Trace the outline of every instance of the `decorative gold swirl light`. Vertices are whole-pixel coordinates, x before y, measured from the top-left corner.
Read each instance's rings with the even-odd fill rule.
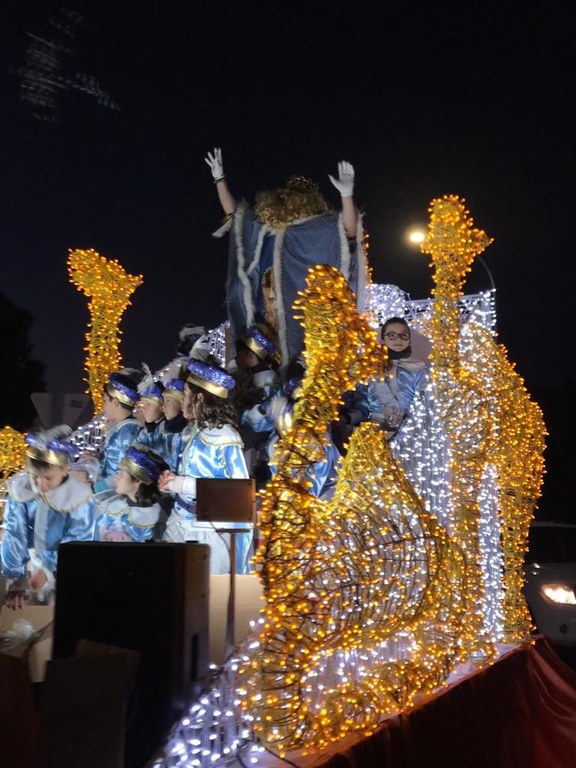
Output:
[[[261,526],[263,541],[258,556],[267,601],[260,631],[245,659],[239,691],[258,738],[282,754],[288,749],[322,747],[352,731],[370,733],[384,713],[409,706],[415,694],[441,685],[457,657],[485,664],[495,652],[482,614],[487,605],[480,540],[480,497],[487,467],[495,466],[500,487],[500,511],[504,554],[505,640],[526,639],[528,624],[522,595],[522,564],[530,516],[541,485],[543,430],[539,410],[531,401],[502,351],[486,333],[475,346],[475,356],[461,350],[458,298],[462,295],[464,279],[474,259],[491,241],[483,232],[476,230],[463,202],[452,196],[432,202],[430,227],[423,248],[432,255],[436,285],[431,330],[433,344],[431,396],[435,398],[450,444],[450,510],[442,510],[453,532],[452,541],[433,515],[425,511],[377,428],[367,423],[355,431],[340,473],[334,498],[327,503],[310,495],[309,473],[324,454],[325,434],[343,392],[380,370],[372,335],[355,312],[353,298],[341,275],[326,266],[312,269],[300,306],[304,322],[308,369],[293,426],[279,443],[275,461],[279,471],[264,493]]]
[[[527,548],[528,527],[540,489],[543,469],[544,427],[539,408],[531,402],[522,382],[507,359],[503,348],[497,347],[487,331],[473,325],[467,330],[475,340],[463,355],[457,302],[463,291],[464,280],[474,260],[492,241],[484,232],[476,229],[463,201],[453,195],[432,201],[430,227],[421,249],[432,256],[435,286],[431,327],[433,348],[431,354],[434,392],[442,412],[452,451],[451,479],[454,536],[466,556],[469,611],[464,632],[460,639],[462,656],[480,661],[491,657],[493,649],[483,624],[483,608],[486,604],[485,585],[482,580],[482,556],[479,533],[480,508],[479,503],[483,472],[492,463],[496,468],[499,491],[499,513],[504,561],[504,635],[510,641],[527,640],[530,626],[527,608],[521,593],[524,555]]]
[[[78,249],[69,251],[68,266],[70,282],[90,299],[89,303],[90,321],[88,325],[85,369],[88,375],[87,381],[96,412],[101,411],[103,387],[110,372],[121,367],[119,344],[121,333],[118,326],[124,310],[130,304],[129,297],[142,282],[142,276],[130,276],[116,260],[108,260],[93,250]],[[23,467],[25,449],[24,436],[9,427],[4,427],[0,432],[0,485],[12,474]]]
[[[71,283],[89,298],[90,320],[86,337],[87,345],[84,349],[87,353],[85,368],[88,376],[87,381],[96,412],[101,411],[104,386],[110,373],[121,367],[121,358],[119,348],[121,333],[119,325],[123,312],[131,303],[129,299],[133,292],[144,281],[141,275],[134,276],[127,273],[117,260],[109,260],[92,250],[70,250],[68,261],[69,278]]]
[[[482,231],[473,227],[473,221],[464,205],[464,201],[455,196],[448,195],[433,200],[429,208],[430,222],[426,236],[421,246],[423,252],[431,255],[434,269],[433,276],[435,287],[433,291],[434,305],[432,322],[433,346],[432,358],[435,368],[435,376],[440,382],[447,373],[450,378],[458,378],[459,372],[458,339],[460,324],[457,300],[462,295],[465,278],[470,271],[475,257],[484,251],[494,241]]]
[[[430,223],[426,237],[421,247],[422,251],[431,255],[434,269],[433,277],[435,284],[432,317],[432,373],[436,399],[440,406],[452,449],[451,486],[453,502],[453,528],[455,540],[462,546],[465,555],[469,613],[464,632],[460,639],[463,657],[479,661],[492,657],[493,647],[483,625],[484,589],[482,579],[479,531],[480,512],[479,495],[491,433],[491,416],[479,380],[461,367],[458,343],[460,328],[458,301],[463,292],[464,281],[476,255],[482,252],[492,241],[484,232],[473,228],[473,221],[461,200],[454,195],[433,200],[429,209]]]
[[[241,677],[244,708],[254,719],[254,728],[261,741],[282,753],[293,748],[319,748],[353,731],[372,732],[385,712],[408,706],[417,692],[430,690],[443,682],[451,665],[464,607],[462,596],[463,558],[432,515],[425,512],[375,424],[365,424],[355,432],[339,476],[335,497],[327,503],[310,495],[307,472],[322,458],[328,424],[334,419],[342,393],[358,381],[378,372],[381,366],[374,333],[355,311],[355,300],[342,275],[331,267],[317,266],[309,272],[307,288],[300,303],[303,313],[308,367],[293,426],[279,443],[276,458],[278,473],[264,492],[261,523],[263,542],[258,554],[266,600],[264,624]]]

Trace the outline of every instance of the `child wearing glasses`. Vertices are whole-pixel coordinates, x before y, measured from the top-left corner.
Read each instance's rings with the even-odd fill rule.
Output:
[[[369,411],[369,420],[381,424],[382,428],[393,436],[400,426],[408,411],[415,395],[427,382],[427,367],[423,361],[412,356],[410,327],[403,318],[393,317],[386,321],[381,330],[381,338],[388,350],[388,363],[380,376],[372,379],[367,386],[365,394],[367,410]]]

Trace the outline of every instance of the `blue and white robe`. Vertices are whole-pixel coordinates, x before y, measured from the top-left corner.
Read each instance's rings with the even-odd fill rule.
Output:
[[[309,491],[315,497],[327,500],[333,497],[338,475],[338,466],[341,456],[329,434],[327,432],[326,441],[322,447],[324,458],[313,463],[306,470],[306,478],[311,484]],[[270,455],[270,470],[273,477],[277,472],[278,449],[277,445],[280,438],[277,433],[269,445]]]
[[[105,491],[94,496],[97,510],[97,525],[98,539],[102,541],[123,541],[144,542],[157,538],[157,532],[163,516],[160,504],[156,503],[145,507],[139,506],[122,494],[118,494],[113,491]]]
[[[226,425],[219,428],[191,429],[178,465],[178,475],[188,478],[249,478],[243,451],[243,444],[239,434],[232,426]],[[173,510],[168,521],[164,537],[164,541],[179,542],[193,540],[209,544],[211,548],[211,558],[210,571],[214,574],[228,573],[230,569],[229,546],[229,535],[216,533],[215,528],[250,527],[246,524],[197,522],[195,513],[196,497],[194,489],[188,494],[176,494]],[[236,573],[245,574],[250,572],[249,562],[251,554],[252,533],[235,535]]]
[[[130,417],[111,426],[106,435],[103,454],[100,463],[100,470],[99,477],[94,486],[95,493],[114,488],[114,478],[119,469],[120,462],[128,448],[134,443],[141,428],[135,418]]]
[[[162,457],[172,472],[177,472],[178,463],[184,447],[184,436],[188,423],[186,419],[180,414],[169,420],[163,420],[157,424],[153,430],[142,428],[136,441],[141,444],[145,445]]]
[[[293,316],[292,308],[301,291],[305,289],[308,270],[320,263],[336,267],[342,273],[357,296],[359,312],[363,310],[363,300],[367,278],[367,267],[363,244],[363,236],[360,221],[355,241],[345,235],[341,214],[326,213],[299,220],[282,229],[271,229],[260,220],[255,212],[240,203],[229,223],[215,234],[219,237],[231,229],[227,285],[227,307],[233,341],[240,337],[244,329],[263,317],[262,279],[267,269],[271,268],[274,276],[279,344],[283,365],[301,355],[304,344],[303,326]]]
[[[58,487],[44,494],[38,492],[31,482],[28,473],[24,471],[14,476],[8,483],[9,493],[6,504],[3,525],[4,531],[1,548],[2,574],[13,582],[8,588],[15,589],[26,589],[27,573],[39,569],[45,572],[47,581],[40,591],[46,596],[54,589],[59,545],[70,541],[91,541],[95,539],[96,508],[90,486],[70,476]]]
[[[396,431],[408,413],[412,402],[417,392],[425,386],[428,379],[428,371],[424,362],[420,360],[408,358],[392,361],[391,367],[380,376],[372,378],[364,389],[365,406],[369,413],[369,420],[380,424],[389,431]]]

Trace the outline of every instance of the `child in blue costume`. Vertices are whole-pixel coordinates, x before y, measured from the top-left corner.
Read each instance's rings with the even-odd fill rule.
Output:
[[[144,425],[141,427],[136,439],[140,443],[144,444],[157,453],[161,453],[162,445],[161,427],[164,421],[163,400],[164,384],[160,381],[155,381],[149,369],[145,367],[147,375],[139,385],[138,390],[140,398],[137,408],[139,422],[144,421]]]
[[[174,508],[168,521],[164,541],[177,542],[194,540],[209,544],[211,548],[210,570],[213,574],[228,573],[230,569],[229,546],[229,536],[216,533],[215,525],[197,521],[195,511],[197,478],[248,478],[248,473],[244,457],[242,440],[234,426],[236,415],[232,399],[234,380],[230,374],[210,362],[191,360],[189,364],[183,403],[183,414],[192,422],[178,466],[178,475],[167,471],[160,476],[159,489],[175,494]],[[236,569],[239,574],[248,573],[252,534],[236,535]],[[231,527],[227,522],[223,527]]]
[[[182,405],[184,393],[184,380],[178,379],[170,379],[162,391],[162,403],[161,407],[164,418],[160,421],[156,430],[141,430],[138,437],[138,442],[151,448],[162,457],[171,471],[176,472],[179,458],[183,448],[183,432],[188,425],[188,421],[182,413]]]
[[[184,395],[185,382],[181,379],[176,378],[168,381],[163,394],[163,411],[165,419],[161,426],[161,431],[163,438],[163,444],[161,454],[171,470],[175,472],[178,466],[178,462],[183,449],[184,431],[189,424],[182,411]]]
[[[78,449],[65,439],[72,431],[66,426],[54,428],[44,433],[26,435],[26,469],[12,477],[8,485],[8,495],[4,517],[4,533],[1,546],[2,574],[9,580],[6,603],[11,608],[22,607],[26,592],[31,591],[41,603],[49,601],[55,588],[58,545],[72,541],[92,541],[95,537],[96,510],[90,486],[70,475],[70,462]]]
[[[235,391],[235,403],[241,418],[241,424],[257,432],[263,410],[258,408],[280,389],[279,377],[274,367],[274,356],[276,352],[276,345],[256,326],[250,326],[236,342],[235,371],[236,386]]]
[[[293,412],[295,404],[301,393],[301,384],[305,371],[304,359],[300,358],[289,366],[288,373],[289,377],[281,393],[271,399],[269,413],[275,425],[276,432],[269,444],[269,455],[270,469],[272,476],[277,473],[276,460],[277,444],[279,440],[293,423]],[[324,454],[324,459],[314,462],[306,473],[311,484],[310,493],[318,498],[329,499],[333,496],[336,486],[338,466],[341,456],[333,441],[330,429],[322,435],[318,435],[318,444],[322,443],[322,450]]]
[[[364,401],[364,407],[369,413],[369,420],[380,424],[389,439],[395,435],[408,413],[411,404],[417,392],[424,387],[428,379],[428,372],[425,362],[412,356],[410,326],[403,318],[393,317],[388,319],[382,327],[381,337],[388,350],[388,363],[381,376],[372,378],[366,387],[360,390],[360,399]],[[363,406],[359,404],[359,411]]]
[[[271,478],[268,468],[268,444],[275,434],[274,424],[267,413],[270,400],[280,389],[280,382],[275,366],[276,344],[257,326],[250,326],[236,342],[235,370],[234,375],[236,380],[235,401],[240,423],[239,432],[244,443],[246,459],[253,475],[261,487]]]
[[[141,542],[160,538],[160,529],[163,518],[163,511],[160,503],[161,495],[157,485],[161,473],[168,468],[162,457],[143,445],[135,444],[128,448],[120,462],[120,467],[115,479],[115,490],[102,492],[94,497],[99,516],[97,522],[98,535],[101,541],[124,541]]]
[[[95,493],[114,488],[114,478],[119,469],[120,461],[129,446],[136,440],[140,427],[133,415],[134,409],[140,398],[136,384],[132,377],[122,372],[111,373],[104,390],[104,404],[103,411],[109,425],[105,440],[103,455],[100,460],[99,478],[94,485]]]

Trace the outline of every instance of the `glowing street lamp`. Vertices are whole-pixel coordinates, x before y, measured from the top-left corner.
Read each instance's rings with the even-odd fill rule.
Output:
[[[406,239],[410,244],[415,245],[420,245],[424,240],[426,235],[426,231],[423,227],[415,226],[406,231]]]

